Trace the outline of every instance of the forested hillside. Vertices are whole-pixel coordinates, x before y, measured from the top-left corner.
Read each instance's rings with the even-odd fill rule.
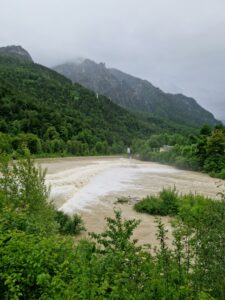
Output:
[[[147,160],[174,165],[179,168],[208,172],[211,176],[225,179],[225,125],[220,124],[212,128],[205,124],[201,129],[198,134],[189,136],[188,138],[177,134],[170,135],[166,134],[154,135],[143,143],[143,141],[136,141],[133,145],[133,150],[137,152],[140,158]]]
[[[45,153],[64,153],[79,155],[96,154],[119,153],[123,152],[126,147],[133,139],[137,138],[146,139],[152,132],[168,130],[168,124],[153,119],[142,121],[141,117],[138,117],[113,103],[108,99],[102,96],[97,97],[94,92],[88,90],[77,84],[72,84],[70,80],[47,68],[29,61],[15,58],[11,55],[0,55],[0,139],[1,151],[9,152],[13,151],[17,153],[22,148],[28,148],[32,154]]]
[[[214,116],[199,105],[195,99],[179,94],[174,95],[164,92],[147,81],[133,76],[116,69],[107,68],[102,62],[98,64],[93,61],[87,59],[80,63],[68,63],[57,66],[54,69],[74,82],[78,82],[86,87],[91,89],[98,93],[111,98],[116,103],[121,106],[136,112],[146,112],[150,115],[173,123],[194,127],[198,127],[203,125],[206,123],[214,125],[218,123]]]

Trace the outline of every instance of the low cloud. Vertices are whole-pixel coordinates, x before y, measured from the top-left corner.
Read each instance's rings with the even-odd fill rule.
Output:
[[[111,0],[33,0],[2,0],[0,15],[0,46],[15,44],[21,45],[29,51],[35,61],[48,66],[52,66],[79,56],[105,62],[108,66],[117,68],[150,81],[154,84],[169,92],[181,92],[196,99],[204,107],[214,113],[217,118],[225,120],[225,69],[224,65],[225,57],[225,0],[197,0],[182,1],[178,0],[123,0],[119,1]]]

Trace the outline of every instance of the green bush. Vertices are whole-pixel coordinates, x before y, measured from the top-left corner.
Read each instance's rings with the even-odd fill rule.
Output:
[[[134,207],[136,211],[141,212],[148,213],[154,215],[159,215],[163,216],[168,215],[173,215],[177,214],[178,208],[178,196],[176,191],[174,187],[174,189],[168,188],[170,189],[164,189],[160,192],[158,197],[154,196],[148,196],[142,200],[137,203],[136,203]]]
[[[57,231],[57,224],[54,219],[55,213],[53,206],[48,201],[48,197],[49,193],[48,189],[45,185],[45,171],[35,167],[34,162],[29,158],[15,162],[9,162],[8,157],[2,158],[2,162],[0,164],[0,171],[2,175],[0,178],[0,192],[2,195],[2,207],[0,213],[0,225],[4,231],[17,229],[31,233],[36,233],[49,234]]]
[[[74,266],[75,254],[73,250],[72,241],[62,239],[62,237],[54,235],[45,237],[39,235],[29,234],[24,232],[12,231],[8,233],[0,233],[0,299],[23,299],[27,300],[40,299],[72,299],[67,296],[70,281],[75,275]]]
[[[75,214],[72,216],[70,216],[61,211],[56,211],[56,214],[55,219],[59,225],[59,231],[61,234],[68,235],[76,235],[85,230],[85,229],[82,218],[77,214]]]
[[[219,178],[224,179],[225,179],[225,168],[223,168],[219,174]]]
[[[134,209],[139,212],[147,213],[153,215],[160,215],[162,216],[169,215],[173,216],[178,215],[184,222],[189,223],[193,225],[202,215],[204,212],[204,210],[213,200],[201,195],[195,195],[191,194],[183,195],[178,195],[175,188],[170,188],[166,189],[164,188],[159,194],[158,196],[148,196],[140,201],[134,205]]]
[[[200,219],[201,219],[204,212],[207,207],[213,200],[201,195],[187,194],[189,195],[186,195],[182,196],[179,202],[179,215],[184,222],[193,226]]]
[[[147,197],[140,201],[136,203],[134,207],[136,211],[140,212],[147,213],[154,215],[166,215],[166,213],[163,209],[162,200],[157,197],[151,196],[147,196]]]
[[[165,188],[160,192],[159,196],[162,201],[163,206],[168,215],[173,215],[177,214],[178,208],[178,195],[175,188],[171,188],[165,189]]]

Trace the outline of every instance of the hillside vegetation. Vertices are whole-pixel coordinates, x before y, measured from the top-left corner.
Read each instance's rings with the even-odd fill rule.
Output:
[[[28,149],[32,154],[51,153],[80,155],[95,154],[120,153],[124,151],[125,147],[131,143],[132,139],[137,138],[144,139],[154,132],[161,130],[167,130],[167,124],[162,122],[162,124],[157,124],[152,121],[145,120],[129,112],[113,103],[105,97],[101,96],[97,97],[94,92],[88,90],[77,84],[72,84],[70,80],[47,68],[29,61],[0,54],[0,143],[1,151],[18,153],[21,152],[21,148]]]
[[[98,64],[93,61],[87,59],[79,63],[67,63],[59,65],[54,68],[57,72],[61,73],[74,82],[78,82],[88,88],[98,93],[106,96],[112,99],[113,102],[132,111],[148,113],[148,115],[165,120],[174,124],[178,125],[193,127],[199,127],[207,123],[214,125],[218,123],[212,114],[200,106],[195,99],[179,94],[172,94],[166,93],[153,85],[149,82],[125,73],[119,70],[107,68],[102,62]]]
[[[198,134],[189,136],[188,138],[181,135],[175,134],[169,135],[167,134],[153,135],[144,142],[140,140],[136,140],[133,145],[133,151],[137,153],[141,159],[174,165],[179,168],[207,172],[212,176],[222,178],[220,179],[225,179],[225,128],[222,124],[216,126],[213,128],[207,125],[203,126]]]

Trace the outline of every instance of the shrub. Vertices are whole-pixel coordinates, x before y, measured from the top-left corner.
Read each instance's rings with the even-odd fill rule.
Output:
[[[134,205],[135,211],[148,213],[154,215],[159,215],[163,216],[168,215],[173,215],[177,214],[178,210],[178,196],[176,191],[174,187],[174,189],[168,188],[170,189],[163,189],[160,193],[158,197],[156,196],[148,196],[139,202]]]
[[[136,203],[134,207],[136,211],[150,214],[155,215],[166,215],[166,211],[164,210],[162,201],[158,197],[152,196],[147,196],[147,197],[137,203]]]
[[[171,188],[165,189],[165,188],[160,192],[159,196],[162,201],[163,206],[167,214],[172,215],[173,215],[177,214],[178,210],[178,195],[175,188]]]
[[[85,229],[82,218],[77,214],[70,216],[61,211],[56,211],[56,215],[55,219],[59,225],[59,232],[64,235],[76,235],[85,230]]]
[[[179,203],[179,215],[184,222],[189,224],[193,226],[202,216],[206,208],[212,200],[201,195],[197,195],[190,194],[182,196],[181,200]]]
[[[63,239],[59,236],[54,235],[46,237],[40,236],[40,235],[28,234],[24,232],[12,231],[0,234],[0,299],[23,299],[27,300],[38,299],[67,299],[67,293],[70,280],[74,277],[74,266],[75,254],[73,250],[72,241]]]
[[[225,168],[223,168],[220,173],[218,173],[216,177],[220,178],[221,179],[225,179]]]
[[[45,171],[35,167],[34,163],[30,158],[9,164],[8,158],[4,157],[0,165],[0,170],[2,175],[0,178],[0,192],[2,195],[2,208],[0,212],[0,225],[4,231],[16,229],[33,233],[41,232],[47,234],[57,231],[57,224],[54,219],[55,212],[53,206],[48,203],[48,189],[45,185]]]

